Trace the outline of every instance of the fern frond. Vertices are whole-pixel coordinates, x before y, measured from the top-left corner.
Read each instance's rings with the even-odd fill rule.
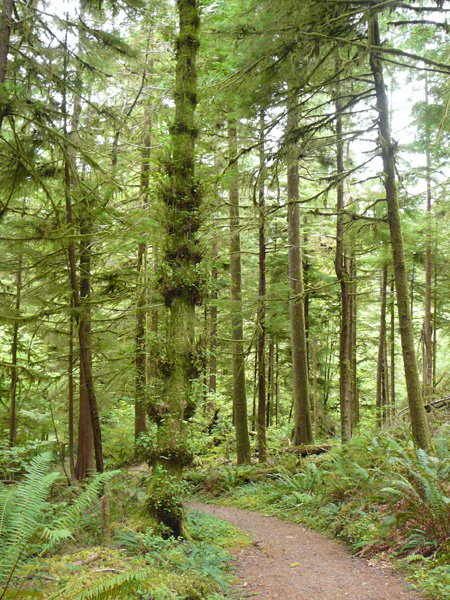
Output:
[[[9,585],[14,570],[22,564],[24,559],[24,552],[31,538],[35,533],[39,525],[40,516],[46,504],[45,499],[54,481],[60,476],[56,473],[48,473],[51,457],[48,452],[32,459],[28,467],[28,472],[22,481],[16,485],[8,498],[1,508],[2,516],[2,527],[0,537],[0,589],[5,589],[0,598],[3,598]]]
[[[138,571],[132,571],[119,574],[91,584],[81,591],[71,592],[70,588],[66,587],[53,594],[46,600],[56,600],[63,596],[65,600],[111,600],[115,598],[125,598],[127,593],[132,591],[143,581],[152,576],[152,570],[149,568]]]
[[[49,541],[51,545],[70,535],[70,534],[76,527],[82,513],[96,500],[106,484],[118,471],[101,473],[94,477],[88,484],[83,492],[74,503],[66,508],[58,518],[54,521],[50,527],[45,528],[44,535]]]

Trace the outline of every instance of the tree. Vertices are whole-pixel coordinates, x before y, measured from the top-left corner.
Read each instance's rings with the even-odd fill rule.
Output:
[[[162,391],[160,403],[152,408],[158,427],[156,445],[151,459],[153,463],[153,476],[150,485],[150,510],[176,536],[180,536],[183,517],[183,505],[176,484],[180,480],[183,468],[190,460],[185,423],[192,417],[195,409],[192,381],[198,374],[195,334],[195,307],[202,302],[202,284],[198,268],[202,255],[197,234],[201,221],[201,192],[195,177],[195,139],[197,135],[195,120],[195,111],[197,103],[197,69],[196,64],[199,42],[200,19],[196,0],[178,0],[179,33],[176,45],[175,117],[171,128],[172,154],[168,169],[169,183],[165,189],[164,200],[166,208],[165,221],[165,240],[162,288],[165,302],[170,314],[167,333],[167,352],[162,370]]]
[[[230,170],[229,201],[230,237],[230,298],[231,302],[232,366],[234,419],[236,434],[236,440],[237,460],[238,464],[250,464],[250,444],[248,431],[245,365],[244,338],[242,310],[241,244],[240,239],[239,204],[239,181],[237,167],[237,138],[236,125],[229,118],[228,123],[228,143],[231,165]]]
[[[391,138],[389,115],[388,98],[384,81],[382,54],[380,50],[381,45],[378,16],[375,12],[370,15],[369,24],[370,64],[375,85],[379,139],[383,164],[383,175],[388,211],[388,219],[392,250],[397,302],[402,346],[403,359],[414,443],[420,448],[426,448],[430,442],[430,436],[426,414],[423,404],[415,351],[412,321],[408,295],[408,284],[401,222],[396,181],[395,164],[395,145]]]
[[[290,308],[292,367],[294,421],[294,444],[309,444],[313,442],[313,433],[310,414],[309,381],[303,291],[303,268],[301,246],[298,158],[296,153],[295,146],[291,145],[288,149],[289,155],[287,177],[288,228],[289,248],[289,272],[290,294],[289,304]],[[289,108],[287,124],[287,136],[291,135],[298,122],[295,104]]]

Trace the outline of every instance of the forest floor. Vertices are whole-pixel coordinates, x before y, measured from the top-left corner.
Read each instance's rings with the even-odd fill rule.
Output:
[[[218,517],[251,534],[254,542],[248,547],[241,548],[233,553],[236,560],[236,573],[240,583],[235,587],[242,598],[253,598],[260,600],[416,600],[422,599],[387,565],[381,562],[351,556],[343,545],[305,527],[260,514],[235,508],[192,502],[188,506]]]

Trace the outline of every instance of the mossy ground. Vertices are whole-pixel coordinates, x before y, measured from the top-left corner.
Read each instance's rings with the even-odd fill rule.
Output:
[[[100,500],[84,510],[71,539],[63,542],[49,553],[29,561],[17,576],[11,589],[13,595],[22,584],[21,594],[49,600],[53,598],[83,600],[115,597],[124,600],[136,600],[144,598],[155,600],[219,600],[231,597],[230,585],[233,578],[228,550],[247,543],[248,539],[240,530],[220,520],[193,510],[186,510],[182,538],[167,537],[160,527],[145,511],[145,488],[147,469],[139,468],[118,473],[106,490],[110,498],[111,541],[108,546],[102,545]],[[55,514],[73,492],[68,490],[52,500],[51,511]]]

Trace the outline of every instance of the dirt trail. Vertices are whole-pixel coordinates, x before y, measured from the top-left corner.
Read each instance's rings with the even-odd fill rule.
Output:
[[[240,590],[243,598],[254,598],[260,600],[418,600],[422,598],[412,591],[405,582],[390,569],[372,565],[364,559],[352,557],[341,544],[305,527],[283,521],[275,517],[268,517],[260,514],[234,508],[196,503],[189,503],[189,507],[209,513],[229,522],[243,530],[252,534],[254,542],[252,546],[236,551],[237,567],[236,573],[241,581]]]

